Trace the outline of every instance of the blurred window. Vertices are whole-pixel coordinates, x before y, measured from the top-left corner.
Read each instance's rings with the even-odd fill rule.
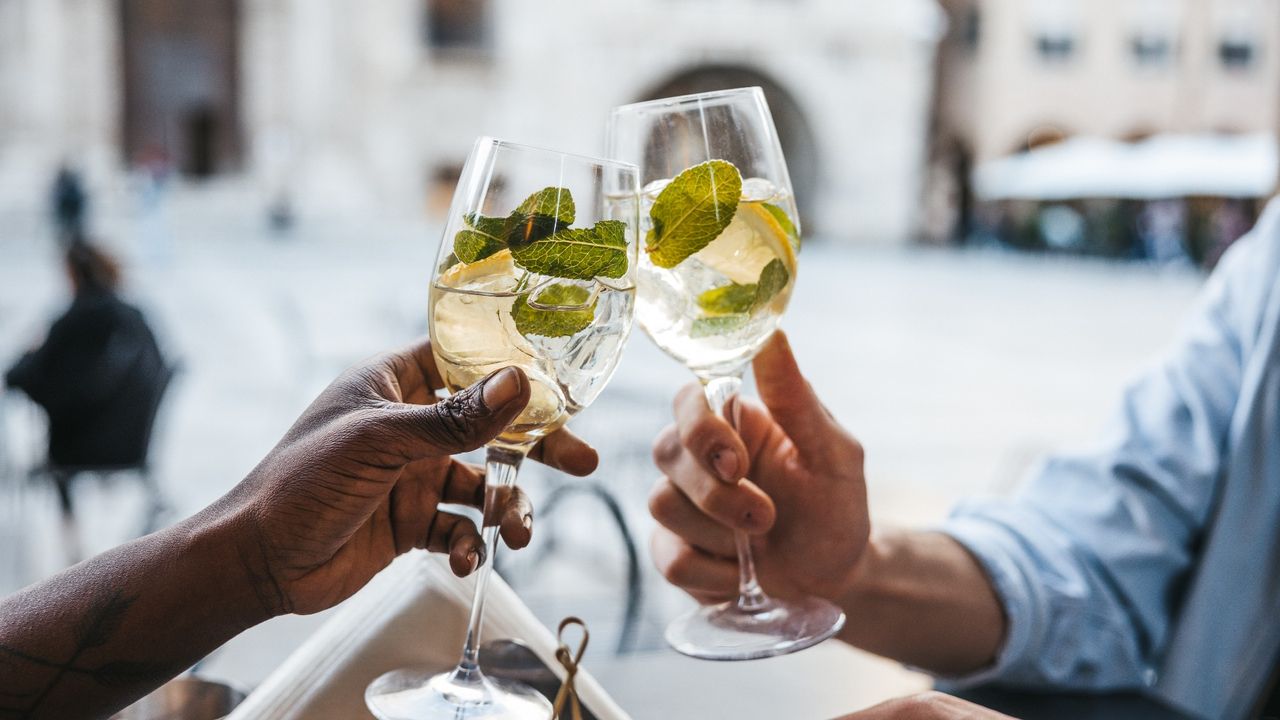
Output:
[[[1078,0],[1029,0],[1028,12],[1034,49],[1044,63],[1059,64],[1067,62],[1074,56],[1078,49],[1080,29],[1083,25],[1083,18]]]
[[[432,51],[447,55],[487,55],[491,47],[491,22],[490,3],[486,0],[426,0],[426,39]]]
[[[1035,41],[1036,49],[1040,57],[1047,62],[1064,62],[1070,59],[1074,53],[1076,48],[1075,38],[1066,34],[1056,34],[1042,33],[1037,36]]]
[[[981,38],[981,13],[977,7],[969,8],[962,21],[960,37],[963,47],[970,52],[976,52],[980,44]]]
[[[1239,70],[1248,69],[1253,63],[1256,56],[1256,50],[1252,40],[1244,37],[1226,37],[1220,43],[1218,49],[1219,59],[1224,68]]]
[[[1151,67],[1168,65],[1173,55],[1173,43],[1169,37],[1140,33],[1134,35],[1131,41],[1131,51],[1137,65]]]

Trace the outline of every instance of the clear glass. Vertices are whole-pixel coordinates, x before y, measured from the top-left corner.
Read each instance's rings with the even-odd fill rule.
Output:
[[[525,454],[539,439],[558,428],[593,401],[612,376],[633,323],[638,253],[638,172],[634,165],[535,148],[489,138],[479,138],[469,156],[456,189],[434,271],[429,302],[431,344],[447,390],[456,393],[501,367],[519,366],[532,383],[530,404],[488,447],[486,464],[487,502],[492,501],[494,488],[513,485]],[[392,671],[375,680],[364,693],[368,707],[380,720],[426,720],[470,718],[546,720],[552,706],[531,688],[486,678],[479,669],[478,654],[486,588],[498,547],[498,527],[483,529],[488,556],[476,575],[476,588],[461,660],[452,671],[437,675],[409,669]]]
[[[720,415],[727,400],[739,390],[746,367],[776,329],[795,285],[801,228],[786,164],[763,92],[753,87],[656,100],[615,108],[609,122],[608,155],[637,163],[641,174],[640,216],[646,244],[639,261],[637,319],[656,344],[692,370],[703,384],[710,408]],[[834,635],[844,625],[845,617],[836,605],[816,597],[787,602],[767,596],[757,582],[749,536],[739,531],[736,538],[740,569],[740,593],[735,601],[698,608],[672,622],[665,638],[680,653],[708,660],[742,660],[769,657],[802,650]]]

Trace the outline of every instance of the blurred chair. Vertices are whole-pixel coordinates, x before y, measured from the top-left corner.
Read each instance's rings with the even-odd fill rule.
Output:
[[[607,488],[595,481],[575,481],[555,485],[541,505],[538,526],[546,539],[536,549],[530,563],[535,567],[545,562],[558,551],[560,545],[557,530],[563,522],[551,520],[564,505],[564,501],[574,496],[584,496],[598,501],[607,512],[624,546],[627,563],[626,597],[615,653],[621,655],[630,651],[634,645],[640,614],[643,587],[640,561],[636,542],[617,499]]]
[[[95,476],[103,481],[110,481],[123,476],[132,476],[140,481],[147,496],[148,504],[139,534],[144,535],[157,529],[160,517],[168,506],[154,476],[150,453],[156,422],[160,409],[174,378],[180,370],[180,364],[167,364],[156,374],[149,388],[142,389],[146,396],[139,400],[140,411],[131,422],[111,428],[115,435],[110,456],[98,458],[91,452],[79,454],[74,464],[64,464],[49,458],[31,471],[32,478],[46,478],[52,481],[57,492],[64,519],[74,521],[74,506],[71,491],[72,484],[83,476]]]

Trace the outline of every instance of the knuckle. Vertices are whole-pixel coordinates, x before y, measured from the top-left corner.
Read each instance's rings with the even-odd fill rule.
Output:
[[[718,519],[734,517],[739,504],[737,496],[729,486],[718,484],[710,488],[696,504],[707,514]]]
[[[861,442],[850,436],[849,439],[849,448],[850,454],[854,462],[861,463],[865,461],[865,449]]]
[[[683,440],[685,446],[694,451],[709,444],[716,435],[719,428],[715,416],[707,415],[702,417],[688,427]]]
[[[688,585],[696,578],[696,558],[694,553],[688,546],[677,549],[667,562],[664,575],[672,583],[678,585]]]
[[[682,408],[692,393],[702,393],[701,388],[694,383],[690,383],[683,386],[677,393],[673,400],[672,405],[673,414],[679,419]]]
[[[941,692],[934,690],[930,690],[916,694],[911,698],[914,704],[926,708],[939,708],[944,707],[950,702],[951,697]]]
[[[655,465],[661,468],[675,461],[679,456],[682,449],[679,440],[677,431],[674,425],[667,425],[655,440],[652,447],[652,458]]]
[[[466,393],[453,395],[438,402],[431,406],[433,410],[428,416],[428,421],[424,423],[424,428],[430,437],[436,441],[451,445],[462,444],[468,440],[474,417],[471,403],[464,397]]]
[[[667,525],[673,515],[677,499],[675,495],[676,491],[668,478],[663,477],[656,483],[648,498],[648,506],[650,513],[660,524]]]

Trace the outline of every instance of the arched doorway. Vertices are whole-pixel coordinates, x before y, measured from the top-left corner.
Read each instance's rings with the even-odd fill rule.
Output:
[[[703,65],[683,70],[654,86],[639,97],[638,101],[740,87],[758,86],[762,88],[774,119],[796,196],[798,209],[807,234],[813,230],[811,220],[814,216],[810,209],[815,201],[819,174],[817,151],[813,135],[802,109],[786,89],[766,75],[749,67],[724,65]]]
[[[238,100],[237,67],[239,8],[236,0],[121,0],[120,13],[123,62],[123,145],[126,161],[132,165],[162,162],[189,177],[206,177],[238,168],[241,149]]]

